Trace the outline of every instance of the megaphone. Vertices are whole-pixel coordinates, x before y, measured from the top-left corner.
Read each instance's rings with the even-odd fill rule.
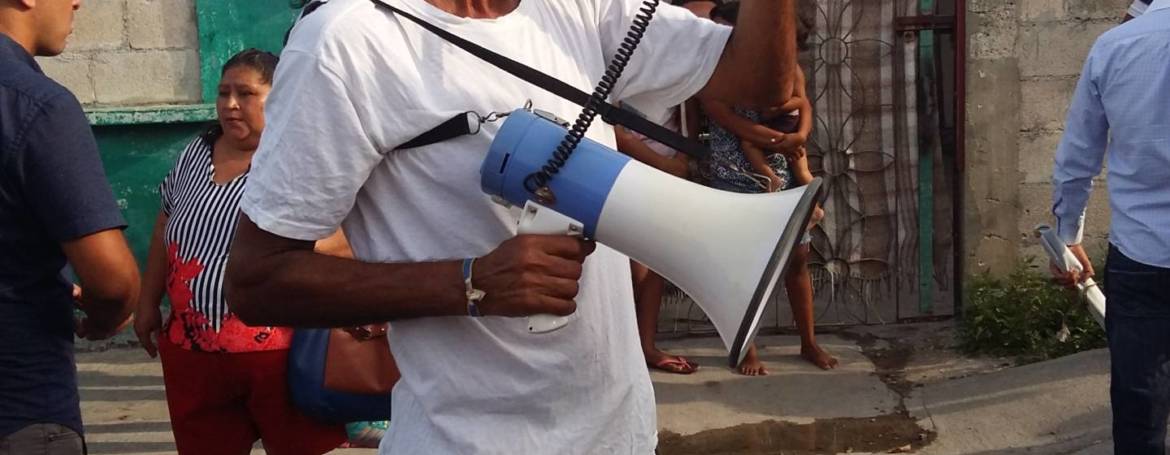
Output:
[[[1046,224],[1036,226],[1035,231],[1042,247],[1051,261],[1057,268],[1066,273],[1071,271],[1082,272],[1083,268],[1077,258],[1059,237],[1056,231]],[[1097,284],[1091,277],[1075,285],[1088,304],[1090,312],[1101,328],[1105,329],[1106,298]]]
[[[524,207],[520,232],[578,234],[602,243],[649,267],[691,296],[715,326],[729,354],[730,367],[740,364],[759,328],[766,305],[788,266],[790,254],[803,236],[821,186],[820,178],[803,187],[771,194],[741,194],[711,189],[664,173],[589,139],[582,139],[577,150],[548,184],[556,201],[541,205],[523,183],[530,174],[539,171],[566,133],[567,123],[547,113],[522,109],[510,113],[492,143],[481,169],[481,188],[499,202]],[[528,329],[534,333],[554,330],[570,322],[569,318],[531,316]]]

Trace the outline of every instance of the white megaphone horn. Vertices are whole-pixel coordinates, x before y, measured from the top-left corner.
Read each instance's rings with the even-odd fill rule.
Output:
[[[1078,260],[1059,237],[1054,229],[1044,224],[1036,226],[1035,231],[1042,247],[1052,263],[1060,270],[1067,273],[1071,271],[1082,272],[1083,268]],[[1106,298],[1097,284],[1091,277],[1075,285],[1085,300],[1094,318],[1101,328],[1105,329]]]
[[[764,310],[788,265],[790,253],[802,238],[819,194],[820,178],[801,188],[771,194],[741,194],[711,189],[661,172],[586,138],[548,185],[557,198],[549,207],[536,203],[523,183],[527,176],[539,170],[566,134],[565,126],[554,117],[519,109],[510,114],[494,140],[481,169],[483,191],[509,204],[525,207],[520,223],[520,233],[581,235],[596,240],[651,268],[690,295],[713,323],[729,352],[728,362],[733,367],[741,362],[758,330]],[[530,316],[529,331],[539,333],[554,330],[567,324],[573,317]]]

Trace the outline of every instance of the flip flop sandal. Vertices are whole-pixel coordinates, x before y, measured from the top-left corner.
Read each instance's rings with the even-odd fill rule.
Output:
[[[650,366],[653,368],[670,373],[679,374],[692,374],[697,370],[698,365],[683,358],[675,356],[676,357],[665,357]]]

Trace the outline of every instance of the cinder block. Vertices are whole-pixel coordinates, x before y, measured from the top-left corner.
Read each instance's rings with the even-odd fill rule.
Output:
[[[1132,2],[1131,0],[1065,0],[1066,9],[1070,17],[1081,19],[1100,19],[1119,20],[1123,18],[1129,6]]]
[[[129,0],[127,17],[129,42],[131,49],[152,49],[197,48],[198,39],[194,0]]]
[[[1029,237],[1037,224],[1046,224],[1053,225],[1055,220],[1052,214],[1052,186],[1048,184],[1021,184],[1020,193],[1019,239],[1025,240]],[[1094,185],[1087,208],[1085,222],[1085,238],[1104,238],[1108,234],[1110,219],[1110,211],[1107,187],[1104,181],[1098,181]]]
[[[1026,80],[1021,82],[1020,128],[1025,131],[1042,130],[1058,130],[1063,128],[1068,108],[1074,93],[1077,82],[1077,78],[1064,78],[1051,80]]]
[[[998,8],[987,12],[973,14],[968,22],[970,29],[969,38],[969,59],[989,59],[1014,57],[1018,30],[1018,21],[1014,8]]]
[[[1012,199],[984,199],[972,207],[975,211],[973,215],[977,217],[977,225],[980,229],[978,234],[986,236],[996,236],[1004,238],[1012,238],[1016,230],[1020,213],[1020,208],[1016,194],[1012,193]]]
[[[1020,27],[1016,53],[1020,63],[1021,74],[1025,77],[1054,77],[1079,75],[1088,52],[1099,35],[1117,25],[1111,22],[1071,22],[1035,23]]]
[[[1055,153],[1062,136],[1062,132],[1052,132],[1024,133],[1020,135],[1019,162],[1019,170],[1022,175],[1022,182],[1029,184],[1049,184],[1051,180]]]
[[[92,62],[87,54],[66,53],[59,56],[48,58],[37,58],[38,63],[47,75],[70,90],[82,104],[91,104],[96,101],[92,77]]]
[[[97,101],[102,104],[133,105],[179,103],[194,103],[199,101],[201,92],[198,53],[194,50],[154,50],[152,51],[104,53],[95,55],[94,76]]]
[[[1018,171],[1020,84],[1017,61],[1011,58],[1003,59],[977,59],[968,61],[968,79],[966,152],[967,194],[974,200],[988,199],[1009,200],[1014,198],[1015,183],[1019,181]],[[1008,186],[1002,182],[1012,182]]]
[[[1014,4],[1006,2],[1003,0],[969,0],[967,3],[967,10],[971,13],[984,13],[1006,7],[1014,7]]]
[[[965,257],[964,271],[968,276],[986,272],[996,276],[1005,276],[1013,270],[1017,262],[1018,244],[1014,239],[1010,239],[992,236],[983,236],[967,241],[968,253]]]
[[[82,3],[80,9],[75,13],[74,30],[69,40],[67,49],[72,52],[100,49],[116,49],[124,45],[124,22],[125,0],[91,0]]]
[[[1066,17],[1066,10],[1064,0],[1022,0],[1019,2],[1020,20],[1032,22],[1064,20]]]

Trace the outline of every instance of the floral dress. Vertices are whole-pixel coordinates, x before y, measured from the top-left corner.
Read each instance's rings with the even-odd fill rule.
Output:
[[[712,188],[743,193],[761,193],[767,191],[767,177],[755,173],[741,146],[741,139],[715,122],[707,119],[707,128],[710,133],[709,146],[713,156],[699,164],[703,177]],[[766,161],[781,181],[780,188],[785,189],[791,187],[793,182],[787,159],[780,153],[773,153],[765,156]],[[756,111],[735,108],[735,113],[757,123],[761,123],[761,117]]]

